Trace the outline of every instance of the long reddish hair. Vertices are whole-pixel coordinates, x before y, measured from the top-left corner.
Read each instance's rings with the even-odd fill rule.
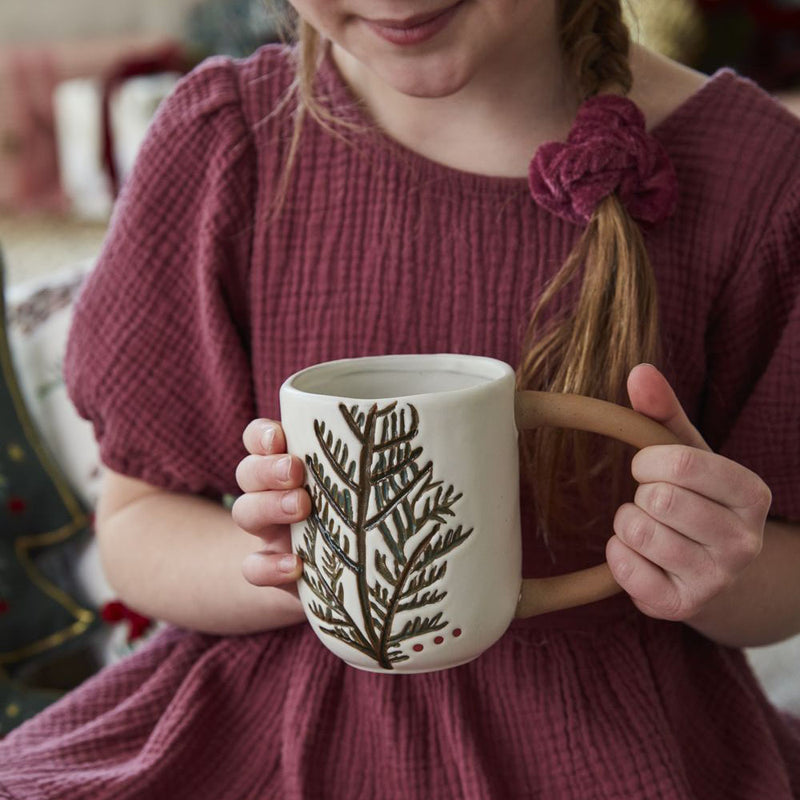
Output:
[[[581,394],[625,404],[627,374],[639,362],[657,363],[660,356],[657,294],[655,279],[640,228],[614,194],[600,204],[570,254],[537,301],[525,335],[517,373],[518,387]],[[629,61],[630,39],[619,0],[561,0],[561,50],[582,100],[605,91],[627,93],[633,84]],[[563,464],[570,464],[569,473],[587,478],[576,483],[587,498],[588,479],[604,470],[610,483],[609,494],[619,494],[626,479],[618,468],[612,468],[623,448],[612,442],[597,443],[583,433],[542,428],[522,438],[523,462],[533,488],[543,529],[548,532],[565,511],[561,503],[566,476]],[[558,296],[577,280],[579,287],[576,304],[556,316],[546,314]]]

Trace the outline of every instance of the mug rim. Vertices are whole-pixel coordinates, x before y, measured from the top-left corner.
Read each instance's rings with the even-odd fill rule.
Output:
[[[499,381],[515,375],[513,368],[506,362],[492,357],[467,354],[445,353],[421,353],[417,354],[387,354],[338,359],[311,365],[292,374],[283,383],[280,390],[282,394],[296,394],[311,398],[329,398],[334,397],[346,402],[360,403],[390,399],[422,398],[446,394],[471,394]],[[443,371],[480,378],[473,385],[401,394],[374,394],[368,397],[315,391],[303,387],[303,383],[313,376],[341,377],[349,369],[356,371],[378,371],[382,368],[387,371],[390,366],[395,370],[418,371],[422,369],[432,374]],[[439,369],[431,369],[435,363]],[[443,370],[443,365],[449,368]]]

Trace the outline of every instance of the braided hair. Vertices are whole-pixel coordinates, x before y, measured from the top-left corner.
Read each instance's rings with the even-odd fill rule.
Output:
[[[659,362],[658,308],[655,279],[640,229],[614,193],[602,201],[561,268],[548,284],[533,310],[523,341],[516,382],[520,388],[576,393],[616,402],[626,402],[626,380],[629,372],[638,362]],[[582,101],[603,92],[627,94],[633,84],[629,60],[630,39],[619,0],[560,0],[562,55]],[[551,529],[564,510],[559,491],[567,462],[571,474],[590,476],[617,461],[621,448],[616,442],[593,443],[591,435],[570,431],[542,429],[523,435],[521,451],[524,471],[534,492],[538,514],[545,532]],[[580,287],[576,304],[547,319],[545,312],[575,280]],[[612,492],[620,493],[623,476],[611,470]],[[588,500],[588,482],[578,480],[578,485]]]

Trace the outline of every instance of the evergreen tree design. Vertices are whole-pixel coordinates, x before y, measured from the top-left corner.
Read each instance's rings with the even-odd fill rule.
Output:
[[[304,525],[303,544],[297,551],[304,562],[303,580],[316,597],[309,609],[323,624],[320,630],[375,660],[385,670],[410,658],[403,648],[412,640],[445,628],[449,623],[435,607],[448,593],[438,585],[448,570],[445,557],[468,538],[473,531],[460,526],[446,528],[446,518],[455,516],[453,507],[462,495],[433,476],[433,462],[421,463],[423,447],[414,445],[419,419],[418,410],[411,404],[399,409],[396,401],[380,409],[376,403],[367,412],[340,404],[340,411],[355,442],[354,451],[340,438],[335,438],[322,420],[313,423],[320,454],[306,455],[312,510]],[[344,605],[345,581],[354,582],[361,612],[355,617]],[[412,618],[405,612],[418,612]]]

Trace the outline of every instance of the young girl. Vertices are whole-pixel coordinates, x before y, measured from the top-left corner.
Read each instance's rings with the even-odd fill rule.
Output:
[[[775,641],[800,631],[800,430],[795,400],[800,390],[800,155],[800,123],[752,84],[726,70],[707,78],[633,46],[614,0],[297,0],[299,47],[265,47],[243,62],[213,58],[191,73],[162,108],[118,206],[104,251],[77,308],[65,372],[77,407],[94,422],[108,476],[96,526],[108,577],[126,604],[174,625],[139,653],[93,678],[0,744],[0,796],[27,800],[100,798],[474,798],[788,798],[800,795],[800,725],[769,706],[738,647]],[[428,674],[391,676],[354,670],[328,652],[306,624],[294,588],[303,567],[289,552],[288,525],[310,513],[301,461],[287,457],[278,414],[278,387],[287,375],[316,361],[389,352],[463,352],[494,356],[517,365],[521,385],[622,399],[671,428],[685,444],[643,449],[631,462],[635,493],[612,498],[604,474],[584,479],[579,505],[570,486],[540,477],[595,461],[597,444],[539,435],[524,446],[525,462],[539,477],[523,492],[525,575],[556,574],[607,559],[624,593],[583,608],[515,622],[498,643],[466,666]],[[585,524],[573,527],[564,505],[579,508]],[[219,501],[238,492],[232,516]]]

